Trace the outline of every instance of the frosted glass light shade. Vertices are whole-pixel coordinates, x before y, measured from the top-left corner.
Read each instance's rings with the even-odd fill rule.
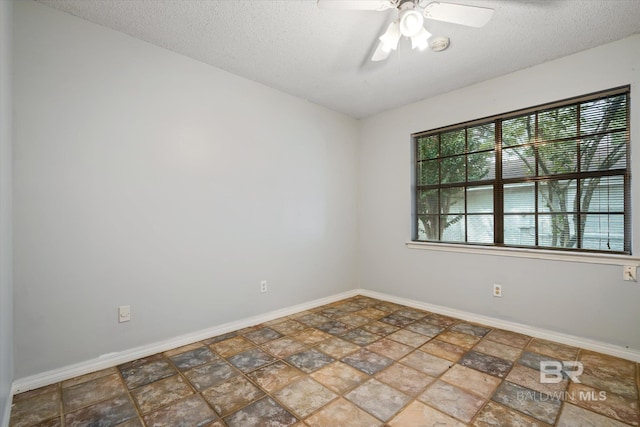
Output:
[[[399,26],[399,22],[395,19],[389,26],[386,31],[379,39],[386,49],[391,50],[396,50],[400,39],[402,34],[401,34]]]
[[[432,36],[423,26],[420,31],[415,36],[411,37],[412,49],[417,49],[421,51],[425,50],[429,46],[428,39]]]
[[[408,9],[402,11],[400,15],[400,31],[403,36],[408,37],[412,37],[418,34],[423,27],[424,21],[422,14],[418,11],[414,9]]]

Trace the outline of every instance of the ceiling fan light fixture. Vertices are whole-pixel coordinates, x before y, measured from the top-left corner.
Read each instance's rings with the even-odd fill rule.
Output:
[[[444,50],[448,48],[450,43],[450,39],[447,37],[436,37],[431,41],[430,46],[431,50],[435,52],[439,52]]]
[[[423,27],[424,21],[423,15],[418,11],[412,8],[408,8],[400,11],[400,21],[399,25],[401,34],[406,37],[412,37],[418,34]]]
[[[419,33],[411,38],[412,45],[412,49],[417,49],[423,52],[429,45],[428,39],[431,37],[431,34],[423,27]]]
[[[382,47],[388,51],[392,50],[396,50],[400,39],[402,35],[400,31],[399,22],[400,21],[394,20],[388,27],[386,31],[379,39],[381,43]]]

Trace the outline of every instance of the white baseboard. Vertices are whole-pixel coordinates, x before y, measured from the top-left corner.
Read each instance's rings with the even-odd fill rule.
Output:
[[[640,362],[640,350],[627,348],[585,338],[534,327],[519,323],[507,321],[460,310],[431,304],[415,300],[398,297],[374,291],[361,289],[357,292],[362,295],[440,314],[468,321],[523,334],[560,343],[617,357],[633,361]]]
[[[111,353],[89,360],[15,380],[12,389],[12,395],[67,380],[75,377],[107,368],[193,343],[206,339],[287,316],[358,295],[358,290],[353,290],[269,312],[259,315],[219,325],[192,333],[187,334],[120,352]]]
[[[116,353],[112,353],[93,359],[23,378],[15,380],[12,387],[12,395],[52,384],[82,375],[104,369],[203,340],[212,337],[262,323],[358,295],[366,296],[411,307],[429,311],[468,321],[553,341],[626,359],[640,362],[640,350],[630,349],[576,336],[565,334],[459,310],[363,289],[349,291],[244,319],[224,324]],[[8,407],[3,409],[10,412],[10,401]]]

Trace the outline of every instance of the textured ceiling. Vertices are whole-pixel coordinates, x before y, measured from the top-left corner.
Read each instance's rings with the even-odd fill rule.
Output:
[[[436,36],[443,35],[451,38],[451,47],[441,53],[411,51],[409,40],[403,39],[398,49],[384,63],[369,62],[378,37],[396,16],[395,9],[382,12],[325,10],[319,9],[313,0],[39,0],[44,4],[165,48],[357,118],[364,118],[383,111],[632,35],[640,32],[640,0],[455,0],[451,2],[492,8],[496,10],[491,21],[481,29],[426,20],[426,29]]]

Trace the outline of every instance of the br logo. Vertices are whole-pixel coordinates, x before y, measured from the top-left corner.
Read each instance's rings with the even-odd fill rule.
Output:
[[[540,383],[557,383],[561,382],[563,378],[563,374],[570,378],[574,383],[580,383],[578,378],[583,372],[584,368],[582,362],[572,361],[553,361],[550,360],[546,361],[540,361]]]

